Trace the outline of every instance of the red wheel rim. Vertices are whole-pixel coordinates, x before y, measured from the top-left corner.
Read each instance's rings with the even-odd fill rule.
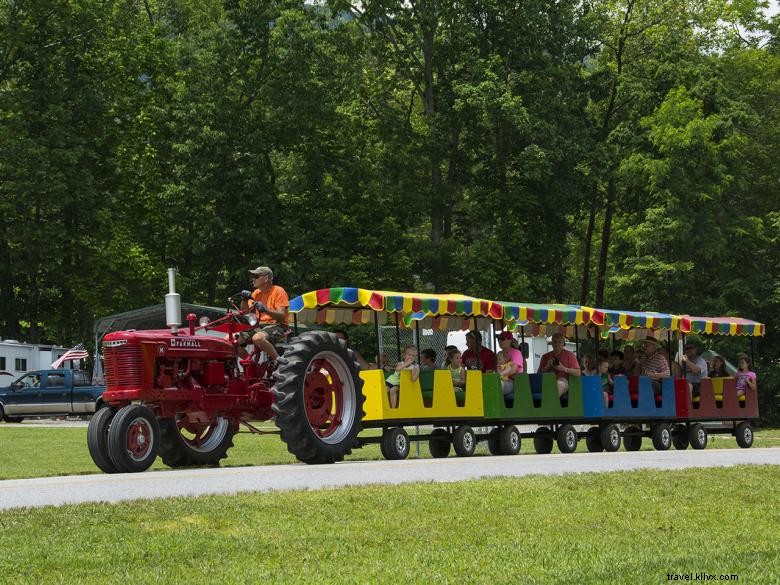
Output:
[[[151,427],[146,419],[140,418],[136,418],[130,425],[127,432],[127,448],[129,453],[133,459],[140,460],[147,456],[152,447],[153,441],[153,436]]]
[[[303,395],[307,418],[315,434],[322,438],[329,437],[335,433],[343,422],[344,406],[344,390],[342,381],[335,367],[326,359],[317,359],[312,362],[305,379]]]

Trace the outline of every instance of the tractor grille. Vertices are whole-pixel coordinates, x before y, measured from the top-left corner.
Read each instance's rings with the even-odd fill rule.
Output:
[[[121,346],[117,348],[106,348],[104,351],[104,364],[106,387],[108,389],[115,389],[121,387],[139,387],[142,383],[142,359],[141,348],[137,346]]]

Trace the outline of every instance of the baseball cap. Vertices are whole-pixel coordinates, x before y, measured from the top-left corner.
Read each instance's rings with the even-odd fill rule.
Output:
[[[273,276],[273,272],[272,271],[269,267],[265,266],[260,266],[253,270],[249,270],[250,273],[256,276],[262,275],[266,275]]]

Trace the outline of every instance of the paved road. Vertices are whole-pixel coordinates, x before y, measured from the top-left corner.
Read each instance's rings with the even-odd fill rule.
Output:
[[[0,481],[0,509],[88,502],[113,502],[137,499],[259,491],[326,488],[351,485],[392,484],[426,481],[448,482],[486,477],[507,476],[517,477],[534,474],[553,475],[584,472],[604,472],[647,468],[666,469],[731,466],[741,464],[780,464],[780,448],[718,449],[700,451],[651,451],[583,454],[525,455],[514,457],[477,457],[466,460],[455,457],[433,460],[379,461],[347,462],[326,466],[286,465],[146,472],[138,474],[72,476]]]

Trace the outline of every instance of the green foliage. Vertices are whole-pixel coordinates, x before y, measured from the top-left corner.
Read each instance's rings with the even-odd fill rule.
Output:
[[[780,210],[778,198],[780,69],[776,23],[762,17],[760,2],[621,0],[504,3],[491,1],[403,3],[379,0],[308,5],[290,0],[234,1],[155,0],[143,3],[39,0],[3,3],[0,16],[0,336],[69,343],[89,338],[94,318],[160,301],[165,291],[165,266],[177,260],[183,299],[212,305],[246,285],[246,269],[259,263],[271,264],[291,294],[334,285],[455,292],[515,300],[601,303],[605,306],[712,314],[739,314],[768,323],[767,353],[780,348]]]

